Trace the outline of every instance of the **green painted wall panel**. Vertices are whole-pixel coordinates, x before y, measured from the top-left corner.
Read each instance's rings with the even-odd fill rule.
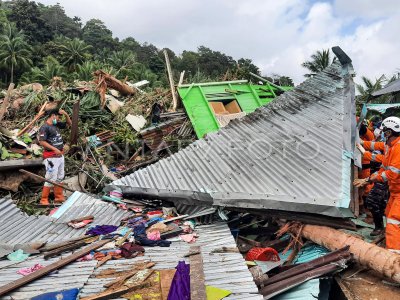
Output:
[[[267,86],[252,85],[246,82],[231,82],[209,83],[186,85],[178,87],[178,92],[182,100],[184,106],[188,114],[198,138],[202,138],[207,133],[219,130],[219,125],[212,109],[209,104],[210,101],[220,101],[226,103],[232,100],[236,100],[243,111],[247,113],[251,113],[261,106],[267,104],[273,100],[274,96],[269,90]],[[277,89],[272,87],[275,93]]]

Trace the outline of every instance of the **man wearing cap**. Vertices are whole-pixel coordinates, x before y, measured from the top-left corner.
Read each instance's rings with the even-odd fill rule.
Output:
[[[61,184],[64,178],[64,155],[63,157],[64,145],[63,140],[61,135],[59,129],[63,129],[72,124],[70,117],[64,110],[52,110],[47,113],[47,118],[44,124],[39,131],[39,140],[40,144],[44,149],[43,155],[46,172],[45,178],[47,179]],[[41,205],[49,205],[49,201],[48,198],[51,190],[52,184],[45,182],[42,193],[42,196],[40,202]],[[61,203],[65,200],[62,187],[54,186],[54,190],[55,202]],[[60,116],[65,116],[66,122],[61,122]]]

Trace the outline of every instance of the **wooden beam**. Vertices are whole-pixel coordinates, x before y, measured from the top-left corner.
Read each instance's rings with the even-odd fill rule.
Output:
[[[79,126],[78,128],[79,120],[79,114],[80,104],[80,100],[79,100],[75,102],[73,106],[72,121],[71,130],[70,141],[70,145],[72,146],[77,144],[79,131]]]
[[[33,178],[37,179],[43,182],[47,182],[59,187],[61,187],[66,190],[73,192],[77,192],[76,191],[66,186],[55,182],[44,178],[44,177],[34,174],[26,170],[22,169],[18,170],[22,173],[26,174],[32,177]]]
[[[262,77],[258,75],[251,72],[249,72],[250,75],[266,83],[267,83],[272,86],[280,90],[281,91],[286,92],[286,90],[281,87],[282,86],[277,85]]]
[[[108,239],[106,240],[102,240],[82,249],[67,257],[49,265],[39,270],[12,282],[0,287],[0,296],[6,295],[8,293],[13,291],[18,288],[23,286],[50,273],[63,267],[75,261],[79,258],[89,253],[94,250],[99,248],[103,246],[112,240]]]
[[[141,280],[141,283],[130,286],[124,286],[120,288],[114,289],[110,289],[103,292],[79,299],[82,300],[105,300],[117,298],[127,293],[133,292],[134,290],[142,288],[144,286],[145,282],[154,272],[154,270],[150,270],[146,276]]]
[[[48,252],[43,253],[44,255],[44,259],[46,260],[52,257],[59,255],[64,252],[66,251],[70,251],[81,247],[87,244],[83,241],[77,241],[79,242],[69,244],[55,249]]]
[[[9,104],[10,96],[11,93],[14,88],[14,83],[10,83],[10,84],[7,91],[6,95],[3,101],[2,106],[0,110],[0,123],[3,118],[6,112],[7,112],[7,108]]]
[[[177,97],[175,89],[174,83],[171,66],[170,63],[167,50],[165,49],[164,48],[164,53],[167,69],[169,81],[173,99],[173,102],[172,111],[176,111],[178,103],[177,102]]]
[[[90,235],[84,235],[86,236],[81,236],[77,238],[72,239],[61,242],[54,243],[46,245],[42,248],[40,248],[41,253],[42,252],[45,252],[53,250],[64,246],[69,245],[73,243],[87,239],[93,237]]]
[[[201,253],[201,249],[200,246],[190,246],[190,253],[199,253],[190,256],[190,281],[191,299],[202,300],[207,300],[205,283],[205,279],[203,261]]]
[[[28,130],[29,130],[32,125],[42,117],[45,110],[45,108],[48,102],[46,101],[42,106],[40,109],[38,113],[30,123],[24,128],[20,131],[18,132],[17,136],[21,136],[23,134]]]

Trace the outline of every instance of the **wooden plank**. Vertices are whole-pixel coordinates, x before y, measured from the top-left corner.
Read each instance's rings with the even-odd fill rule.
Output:
[[[79,258],[89,253],[94,250],[99,248],[112,240],[108,239],[94,243],[91,245],[82,249],[67,257],[49,265],[26,276],[0,287],[0,297],[12,291],[29,283],[46,275],[67,265],[75,261]]]
[[[78,242],[66,245],[55,249],[48,252],[43,253],[44,255],[44,259],[46,260],[52,257],[59,255],[64,252],[66,251],[70,251],[81,247],[87,244],[83,241],[78,241]]]
[[[14,88],[14,83],[10,83],[10,84],[7,91],[6,95],[3,101],[2,106],[0,110],[0,123],[3,118],[7,110],[9,103],[10,95],[12,91]]]
[[[79,299],[82,300],[105,300],[117,298],[127,293],[132,292],[135,290],[143,287],[146,280],[153,274],[154,270],[149,270],[148,274],[142,279],[140,283],[134,285],[128,286],[124,286],[120,288],[107,290],[103,292]]]
[[[177,108],[177,97],[174,85],[174,79],[173,81],[172,71],[169,59],[167,50],[165,49],[164,48],[164,53],[167,69],[169,81],[173,99],[172,111],[174,111],[175,112]]]
[[[72,121],[71,130],[70,141],[70,146],[77,145],[79,129],[78,125],[79,123],[79,114],[80,104],[80,100],[79,100],[75,102],[73,106]]]
[[[171,269],[169,270],[160,270],[160,278],[161,288],[162,300],[167,300],[170,289],[176,270],[175,269]]]
[[[205,279],[203,261],[200,246],[190,246],[190,252],[197,253],[195,252],[201,252],[195,255],[190,256],[190,279],[191,299],[202,300],[207,300],[205,283]]]
[[[32,125],[42,117],[45,110],[45,108],[48,102],[46,101],[42,106],[40,109],[38,113],[30,123],[24,128],[20,131],[18,132],[17,136],[21,136],[23,134],[28,130],[29,130]]]
[[[60,242],[49,244],[39,250],[43,252],[47,251],[50,251],[64,246],[69,245],[73,243],[87,239],[93,237],[89,235],[85,235],[77,238],[72,239],[61,242]]]
[[[26,174],[30,176],[43,182],[47,182],[52,184],[56,186],[62,187],[64,189],[72,192],[76,192],[76,191],[62,184],[57,183],[53,181],[46,179],[43,177],[32,173],[26,170],[22,169],[18,170],[22,173]]]
[[[71,220],[68,222],[66,223],[75,223],[80,222],[86,220],[93,220],[94,218],[94,216],[90,215],[88,216],[86,216],[78,218]]]

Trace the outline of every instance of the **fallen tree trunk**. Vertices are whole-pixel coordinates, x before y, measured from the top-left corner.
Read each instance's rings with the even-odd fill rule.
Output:
[[[364,241],[356,237],[328,227],[312,225],[304,225],[302,228],[298,226],[290,229],[292,233],[298,233],[298,230],[301,230],[301,235],[305,238],[327,248],[332,251],[340,249],[346,246],[350,246],[349,251],[353,256],[355,261],[362,265],[374,270],[400,284],[400,255],[370,243]]]
[[[96,81],[94,81],[98,84],[102,82],[104,80],[107,86],[107,88],[116,90],[122,94],[124,96],[132,95],[136,92],[133,88],[117,79],[109,74],[101,70],[99,70],[93,73],[96,78]]]

